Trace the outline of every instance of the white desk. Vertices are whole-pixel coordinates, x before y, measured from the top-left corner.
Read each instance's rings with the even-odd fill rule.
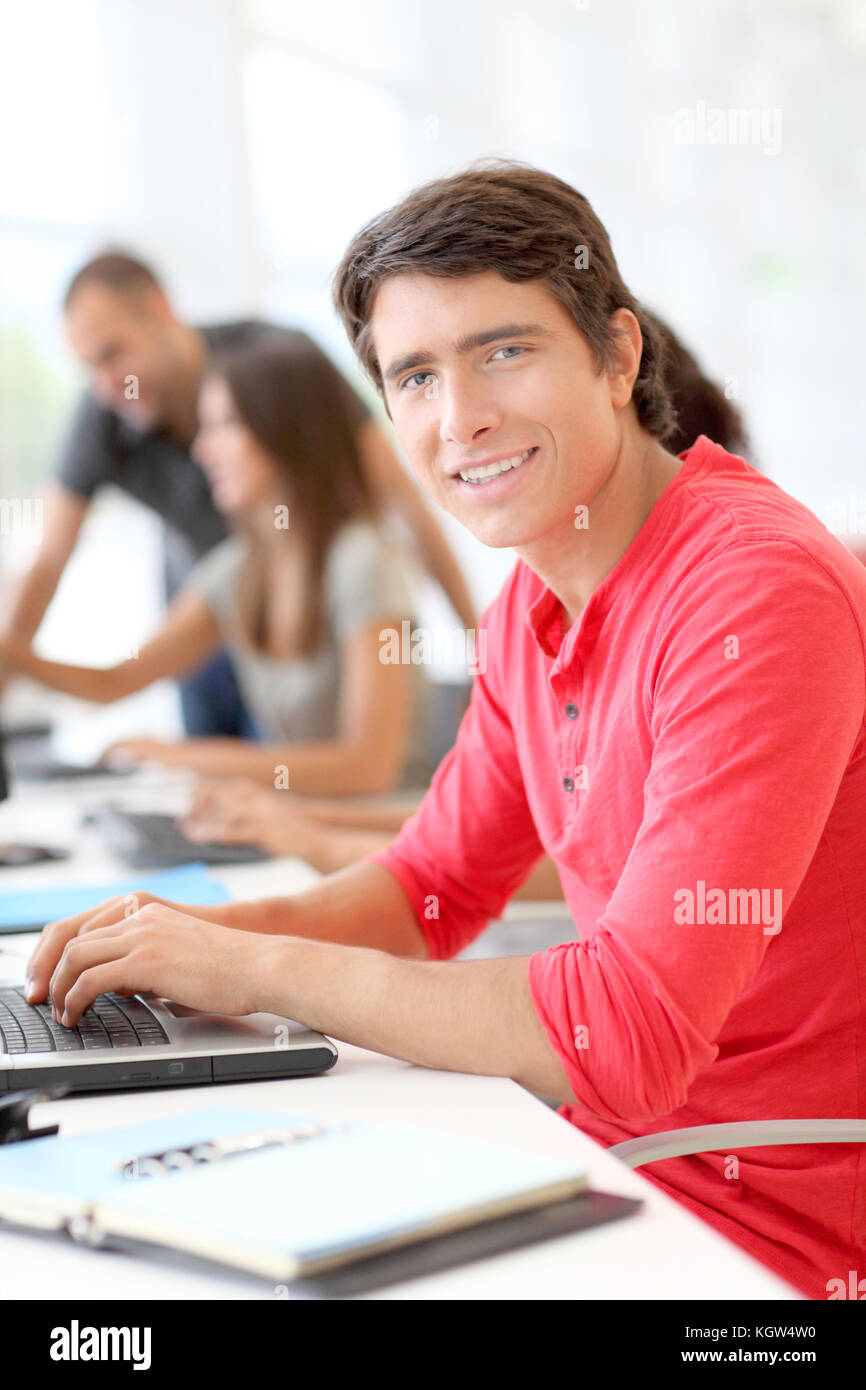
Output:
[[[621,1221],[370,1295],[382,1299],[799,1299],[801,1295],[735,1246],[510,1080],[432,1071],[340,1043],[340,1058],[333,1070],[321,1077],[74,1098],[35,1108],[32,1122],[59,1121],[63,1134],[121,1125],[221,1102],[315,1114],[336,1120],[413,1119],[540,1153],[575,1157],[596,1188],[643,1199],[644,1209]],[[110,1298],[133,1299],[273,1299],[279,1295],[266,1282],[208,1269],[80,1248],[60,1238],[15,1233],[0,1231],[0,1297],[29,1299]],[[0,890],[123,876],[127,871],[103,850],[92,830],[79,830],[75,824],[86,805],[106,796],[105,782],[22,787],[0,811],[0,839],[29,839],[75,846],[75,856],[66,862],[2,871]],[[217,871],[236,898],[296,891],[318,875],[295,859]],[[110,784],[112,798],[144,808],[181,809],[186,779],[150,773]],[[19,974],[14,952],[26,952],[27,937],[0,937],[0,971],[6,980]],[[540,945],[526,925],[526,952]]]

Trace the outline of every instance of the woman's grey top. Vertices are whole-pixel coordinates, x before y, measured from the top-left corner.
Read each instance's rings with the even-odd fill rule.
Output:
[[[354,632],[380,618],[406,619],[414,627],[410,594],[400,557],[371,521],[357,520],[345,524],[331,540],[323,572],[323,638],[317,651],[309,656],[275,658],[251,647],[241,633],[235,602],[238,579],[248,543],[240,537],[229,537],[199,561],[185,582],[202,596],[218,622],[248,710],[264,740],[305,742],[337,738],[341,676],[341,647]],[[413,712],[409,753],[400,787],[426,787],[432,774],[429,683],[422,665],[409,663],[412,678]],[[410,647],[406,640],[396,650]]]

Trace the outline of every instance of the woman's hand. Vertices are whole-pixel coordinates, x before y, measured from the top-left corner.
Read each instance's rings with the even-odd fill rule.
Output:
[[[175,745],[148,737],[122,739],[112,744],[102,753],[100,761],[108,765],[115,764],[120,765],[132,763],[153,762],[170,765],[176,750]]]
[[[297,800],[287,791],[279,791],[248,779],[216,779],[199,783],[191,811],[177,823],[191,841],[254,844],[271,854],[310,857],[321,830],[306,812],[298,808]]]
[[[82,933],[68,940],[50,978],[49,991],[55,1016],[64,1026],[73,1027],[100,993],[110,992],[126,993],[149,992],[202,1011],[242,1016],[265,1008],[265,998],[273,992],[275,955],[286,948],[286,938],[265,937],[205,922],[170,905],[153,900],[119,922]]]

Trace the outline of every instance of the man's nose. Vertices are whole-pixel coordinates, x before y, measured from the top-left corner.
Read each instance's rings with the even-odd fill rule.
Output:
[[[441,384],[436,382],[440,404],[440,436],[443,442],[472,443],[481,434],[489,430],[495,430],[501,422],[501,410],[487,383],[470,377]]]
[[[95,393],[101,400],[113,400],[122,396],[124,387],[124,377],[115,371],[104,369],[94,372],[92,380],[92,385]]]

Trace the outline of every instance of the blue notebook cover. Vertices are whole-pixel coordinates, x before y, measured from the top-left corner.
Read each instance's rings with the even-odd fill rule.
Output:
[[[0,932],[20,931],[31,927],[40,928],[48,922],[67,917],[97,906],[112,897],[142,891],[177,902],[206,905],[215,905],[230,901],[228,892],[203,863],[194,863],[155,873],[142,873],[136,877],[92,885],[78,884],[0,894]]]
[[[17,1223],[57,1228],[86,1219],[91,1232],[167,1247],[280,1280],[314,1274],[439,1233],[565,1198],[586,1188],[586,1178],[573,1160],[525,1153],[505,1146],[401,1121],[326,1127],[325,1132],[291,1145],[264,1149],[156,1177],[141,1177],[136,1157],[252,1130],[310,1122],[309,1118],[215,1106],[194,1114],[95,1135],[42,1139],[0,1148],[0,1216]]]
[[[180,1115],[96,1133],[66,1137],[59,1135],[0,1146],[0,1216],[13,1221],[43,1212],[45,1222],[33,1220],[33,1224],[63,1226],[67,1217],[88,1210],[97,1198],[126,1183],[131,1160],[137,1156],[203,1142],[212,1138],[241,1133],[291,1122],[296,1117],[286,1117],[272,1112],[220,1106],[207,1108]]]

